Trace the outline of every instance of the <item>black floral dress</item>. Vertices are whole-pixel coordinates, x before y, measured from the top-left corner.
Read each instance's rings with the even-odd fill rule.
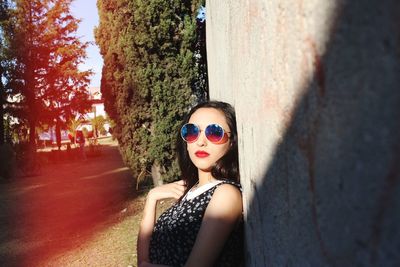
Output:
[[[204,214],[216,188],[222,184],[228,183],[237,186],[241,191],[241,185],[228,180],[221,180],[223,181],[191,199],[183,198],[182,201],[176,203],[162,214],[157,221],[153,232],[150,244],[150,262],[156,264],[162,264],[175,267],[184,266],[189,256],[194,244],[201,225]],[[238,266],[242,266],[243,256],[243,219],[236,226],[230,235],[217,261],[214,265],[219,267]]]

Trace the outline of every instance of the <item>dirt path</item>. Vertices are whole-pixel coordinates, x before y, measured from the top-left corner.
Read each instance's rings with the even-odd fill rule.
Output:
[[[136,229],[143,203],[143,196],[137,198],[129,171],[123,164],[117,149],[116,143],[109,140],[102,140],[101,155],[97,157],[89,158],[85,161],[77,161],[66,163],[51,164],[44,166],[40,176],[16,179],[0,185],[0,256],[3,266],[134,266],[136,259],[134,244],[136,243]]]

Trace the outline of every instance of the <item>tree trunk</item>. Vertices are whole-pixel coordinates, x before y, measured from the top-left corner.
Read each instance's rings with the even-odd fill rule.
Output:
[[[36,126],[38,115],[37,105],[36,103],[35,90],[36,86],[34,78],[33,64],[29,64],[31,63],[30,61],[27,65],[26,88],[27,88],[25,94],[27,101],[27,105],[29,109],[29,113],[28,117],[29,123],[29,139],[30,147],[32,151],[36,151]],[[29,50],[27,55],[31,56],[31,50]]]
[[[55,128],[56,134],[55,132],[56,136],[56,141],[58,149],[59,150],[61,150],[61,128],[59,118],[57,118],[56,121],[56,130]]]
[[[154,162],[151,168],[151,173],[153,181],[154,186],[158,186],[163,184],[163,181],[161,177],[161,166],[156,162]]]
[[[5,136],[5,130],[4,125],[5,127],[4,120],[4,115],[3,98],[1,95],[0,100],[0,145],[3,145],[5,142],[4,138]]]
[[[0,81],[0,91],[1,89],[0,96],[0,145],[4,144],[5,142],[5,131],[4,114],[4,105],[6,100],[6,96],[4,88],[2,81]],[[3,74],[3,70],[1,66],[0,67],[0,75],[2,78]]]
[[[33,119],[29,122],[29,143],[32,150],[36,150],[36,121],[37,120]]]

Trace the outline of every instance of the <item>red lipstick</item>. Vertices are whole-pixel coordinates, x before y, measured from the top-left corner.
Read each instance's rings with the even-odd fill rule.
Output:
[[[204,158],[209,156],[209,153],[208,153],[204,151],[199,151],[201,150],[197,151],[196,150],[195,155],[200,158]]]

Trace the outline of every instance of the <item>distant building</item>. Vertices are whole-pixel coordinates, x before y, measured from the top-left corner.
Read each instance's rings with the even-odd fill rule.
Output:
[[[102,95],[100,91],[100,87],[91,87],[88,89],[90,96],[89,94],[89,99],[92,107],[90,112],[84,113],[86,114],[81,114],[77,115],[76,119],[80,119],[81,121],[80,125],[76,129],[77,131],[81,131],[85,128],[87,131],[92,132],[93,128],[91,122],[95,117],[102,116],[107,119],[107,115],[104,108],[104,100],[102,99]],[[39,134],[39,140],[51,140],[54,144],[56,141],[55,126],[49,129],[49,131]],[[70,140],[69,139],[67,130],[61,130],[61,138],[62,142]],[[108,136],[111,135],[107,132],[109,132],[110,126],[108,122],[104,126]]]
[[[83,114],[79,117],[82,119],[82,123],[78,126],[77,130],[81,130],[85,128],[89,131],[90,131],[94,130],[91,124],[91,120],[95,118],[95,117],[102,116],[107,119],[107,115],[104,108],[104,101],[101,94],[100,87],[90,87],[89,90],[90,95],[89,98],[92,104],[92,107],[91,112],[85,113],[87,114]],[[108,132],[110,127],[109,122],[104,125],[105,130]]]

